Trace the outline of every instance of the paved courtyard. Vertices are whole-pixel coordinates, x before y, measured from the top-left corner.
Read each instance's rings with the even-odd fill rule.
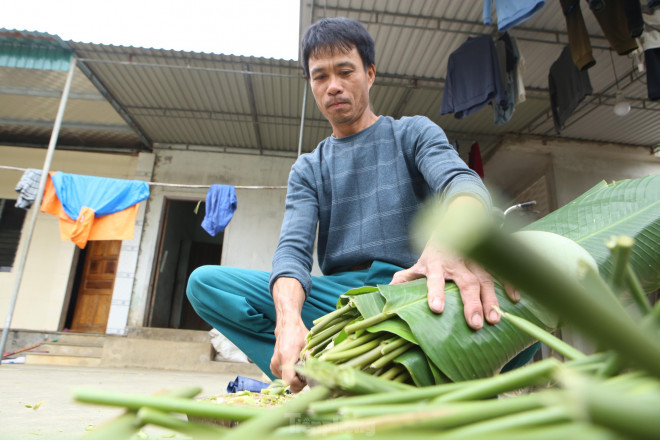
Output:
[[[2,393],[0,400],[0,439],[22,440],[55,439],[81,439],[92,430],[122,413],[121,409],[78,403],[72,399],[73,388],[81,387],[122,392],[151,394],[164,390],[170,390],[186,386],[198,386],[202,388],[202,396],[223,394],[229,381],[235,379],[236,374],[203,373],[146,369],[121,369],[45,366],[39,365],[3,364],[0,368],[0,389]],[[188,437],[155,427],[145,427],[140,435],[142,439],[183,439]]]

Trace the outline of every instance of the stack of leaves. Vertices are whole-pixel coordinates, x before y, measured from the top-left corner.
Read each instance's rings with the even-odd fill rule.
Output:
[[[520,352],[534,342],[534,338],[506,320],[494,326],[488,325],[476,332],[466,325],[458,289],[454,283],[447,283],[445,311],[440,315],[431,312],[426,301],[427,296],[426,281],[422,279],[411,283],[354,289],[339,297],[337,310],[316,320],[308,336],[303,358],[308,355],[329,362],[354,367],[377,376],[420,386],[492,376]],[[519,237],[569,273],[580,271],[578,260],[592,260],[591,255],[606,278],[613,269],[606,242],[613,234],[634,237],[638,244],[630,257],[630,265],[638,270],[642,288],[649,289],[660,284],[660,253],[656,244],[658,240],[657,226],[660,208],[660,175],[640,179],[623,181],[608,185],[603,182],[565,206],[527,227]],[[555,330],[559,324],[557,316],[524,292],[518,304],[511,301],[500,284],[496,282],[496,292],[501,309],[505,312],[521,317],[546,330]],[[450,239],[461,237],[461,245],[473,242],[475,238],[465,234],[460,226]],[[548,234],[534,234],[533,230],[555,233],[583,246],[575,246],[567,240],[548,238]],[[621,281],[627,284],[636,282],[627,274]],[[447,231],[438,230],[439,236],[448,236]],[[437,215],[432,215],[432,223],[437,224]]]
[[[441,315],[435,314],[428,308],[426,280],[421,279],[403,284],[368,287],[352,290],[341,296],[337,310],[316,321],[308,336],[308,343],[302,354],[303,358],[308,350],[312,356],[321,360],[356,368],[380,377],[420,386],[492,376],[500,370],[504,364],[536,340],[506,321],[494,327],[489,325],[476,332],[468,327],[462,312],[462,306],[457,287],[449,282],[445,290],[446,300],[445,312]],[[556,317],[532,299],[524,297],[517,304],[510,301],[498,285],[498,301],[505,311],[524,317],[542,328],[551,329],[557,326]]]

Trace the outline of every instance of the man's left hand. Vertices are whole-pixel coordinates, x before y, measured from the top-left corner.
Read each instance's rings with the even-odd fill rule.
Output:
[[[500,318],[499,313],[492,307],[498,305],[492,278],[484,269],[447,251],[438,251],[430,242],[415,265],[408,269],[396,272],[393,277],[391,284],[397,284],[425,277],[427,278],[428,298],[428,303],[431,310],[436,313],[440,313],[444,310],[445,302],[444,288],[446,280],[454,281],[459,289],[464,306],[464,313],[466,321],[471,328],[477,330],[483,327],[484,316],[489,324],[496,324]],[[507,293],[513,301],[518,301],[519,295],[512,289],[507,287]]]
[[[500,318],[499,313],[492,307],[498,305],[492,277],[481,267],[447,250],[439,249],[430,239],[416,264],[409,268],[395,273],[390,284],[397,284],[425,277],[427,278],[428,298],[428,303],[431,310],[436,313],[441,313],[445,306],[445,298],[444,289],[446,280],[454,281],[459,289],[464,307],[464,313],[467,324],[475,330],[482,329],[485,315],[487,323],[496,324]],[[448,211],[467,204],[478,204],[482,207],[480,202],[471,197],[458,197],[450,204]],[[520,295],[510,286],[505,285],[505,289],[509,298],[515,302],[519,301]]]

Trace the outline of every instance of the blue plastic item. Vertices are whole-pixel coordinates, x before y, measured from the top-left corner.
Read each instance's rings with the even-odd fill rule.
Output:
[[[246,390],[252,392],[261,392],[262,389],[267,388],[270,384],[253,379],[241,376],[237,376],[235,380],[228,383],[227,389],[227,393],[234,393]]]

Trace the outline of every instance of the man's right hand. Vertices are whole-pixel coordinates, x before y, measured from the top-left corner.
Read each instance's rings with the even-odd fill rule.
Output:
[[[306,384],[295,374],[294,366],[300,358],[300,354],[306,343],[305,338],[309,331],[302,320],[301,313],[303,304],[305,300],[305,293],[300,283],[296,278],[282,277],[277,279],[273,286],[273,297],[276,313],[275,342],[274,351],[270,366],[272,373],[290,385],[290,391],[296,393],[302,390]]]
[[[305,338],[309,331],[300,318],[299,322],[276,327],[275,331],[276,341],[273,355],[270,366],[272,373],[290,385],[290,391],[296,393],[302,390],[306,384],[296,373],[293,368],[300,358],[300,354],[306,343]]]

